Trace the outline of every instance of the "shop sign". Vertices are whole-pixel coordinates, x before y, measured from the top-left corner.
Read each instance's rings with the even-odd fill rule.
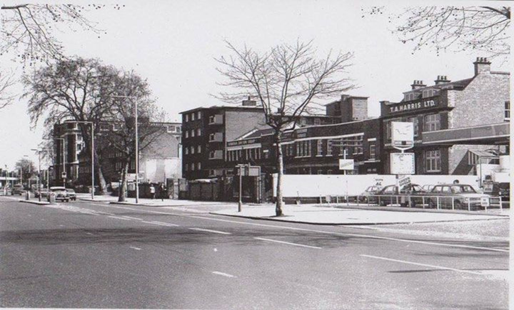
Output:
[[[426,100],[417,102],[401,103],[390,107],[389,110],[390,113],[395,113],[421,109],[428,108],[436,107],[438,105],[438,101],[432,99],[430,100]]]

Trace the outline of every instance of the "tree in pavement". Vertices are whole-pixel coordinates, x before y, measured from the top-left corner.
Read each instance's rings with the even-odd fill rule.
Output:
[[[508,60],[510,53],[510,6],[419,6],[406,8],[401,14],[389,14],[389,22],[394,25],[393,32],[399,35],[399,39],[404,43],[411,42],[415,43],[414,52],[426,47],[433,48],[438,52],[448,50],[457,51],[478,51],[487,55],[491,58],[498,57]],[[382,7],[375,7],[369,13],[373,15],[382,14],[388,10]]]
[[[131,71],[121,73],[116,81],[115,86],[118,94],[111,107],[108,122],[115,126],[109,126],[109,133],[102,138],[107,147],[113,152],[122,156],[116,156],[121,165],[118,171],[121,177],[121,183],[119,189],[119,202],[125,201],[127,190],[127,179],[130,166],[135,168],[136,152],[136,137],[138,142],[138,148],[139,154],[147,148],[162,134],[166,132],[166,128],[162,124],[165,118],[165,114],[154,104],[149,87],[148,83],[135,73]],[[136,135],[135,116],[137,112],[137,138]]]
[[[96,59],[89,59],[77,58],[63,60],[39,69],[32,73],[26,73],[23,79],[26,88],[24,97],[28,98],[28,112],[34,127],[43,117],[47,132],[51,132],[54,124],[63,122],[64,120],[93,123],[94,131],[90,131],[92,126],[82,125],[78,127],[84,140],[87,153],[91,155],[92,141],[92,136],[97,136],[100,129],[100,124],[111,116],[111,108],[114,103],[115,85],[121,72],[114,67],[104,65]],[[106,183],[101,164],[102,145],[98,144],[95,148],[95,162],[96,176],[101,193],[106,191]]]
[[[220,93],[218,97],[227,102],[237,102],[250,95],[257,99],[265,116],[266,122],[273,130],[273,138],[276,152],[275,163],[277,174],[277,192],[276,213],[277,217],[283,214],[282,188],[283,162],[283,153],[281,144],[284,133],[294,130],[302,115],[307,114],[323,99],[352,89],[354,86],[345,71],[351,64],[352,54],[339,52],[335,53],[330,52],[319,57],[311,41],[307,43],[298,41],[294,44],[284,44],[278,45],[265,52],[259,52],[247,47],[237,48],[229,42],[226,43],[231,56],[216,59],[220,66],[216,69],[224,78],[222,85],[227,87],[228,91]]]
[[[15,169],[21,175],[24,180],[29,180],[32,176],[37,175],[38,170],[32,160],[25,158],[21,158],[23,159],[18,160],[15,165]]]

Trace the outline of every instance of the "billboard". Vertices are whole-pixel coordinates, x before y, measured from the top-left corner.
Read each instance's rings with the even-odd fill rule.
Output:
[[[391,122],[391,142],[393,147],[397,147],[401,149],[411,148],[414,143],[414,124],[411,122]]]
[[[408,175],[415,174],[415,158],[414,153],[391,153],[390,159],[391,171],[392,174]]]

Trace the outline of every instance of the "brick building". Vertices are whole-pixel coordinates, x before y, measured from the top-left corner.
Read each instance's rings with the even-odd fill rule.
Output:
[[[485,58],[478,58],[474,65],[474,75],[470,78],[452,82],[445,76],[438,76],[434,85],[427,86],[421,81],[415,81],[411,86],[411,90],[404,92],[404,100],[395,103],[386,101],[381,101],[381,117],[383,121],[384,161],[384,171],[387,175],[390,171],[389,162],[390,152],[396,152],[391,145],[391,122],[395,121],[414,122],[415,147],[410,151],[415,153],[416,163],[416,174],[456,174],[461,175],[476,174],[476,166],[481,158],[487,158],[495,154],[508,152],[510,112],[509,73],[491,71],[491,63]]]

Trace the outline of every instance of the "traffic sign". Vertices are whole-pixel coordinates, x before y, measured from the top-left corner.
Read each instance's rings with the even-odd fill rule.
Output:
[[[399,185],[402,187],[406,186],[411,184],[411,180],[410,177],[405,177],[399,180]]]
[[[339,159],[339,169],[342,170],[354,170],[354,160],[352,159]]]
[[[62,172],[62,178],[65,179],[66,179],[66,172]]]

